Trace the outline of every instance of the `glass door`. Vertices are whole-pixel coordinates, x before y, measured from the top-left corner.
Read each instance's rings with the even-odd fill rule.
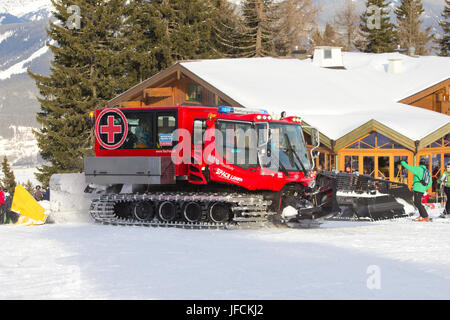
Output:
[[[345,172],[349,173],[353,173],[354,172],[359,171],[359,157],[357,156],[345,156]]]
[[[375,157],[373,156],[363,156],[363,174],[373,176],[371,177],[375,177]]]
[[[438,188],[437,181],[440,177],[441,169],[441,154],[432,154],[431,159],[431,168],[430,172],[432,177],[432,190],[430,191],[434,192],[438,191]]]
[[[401,165],[401,161],[404,161],[408,163],[408,156],[394,156],[394,177],[390,180],[394,181],[407,184],[408,182],[408,171]]]
[[[378,166],[375,177],[381,179],[391,180],[390,179],[390,157],[388,156],[378,156]]]

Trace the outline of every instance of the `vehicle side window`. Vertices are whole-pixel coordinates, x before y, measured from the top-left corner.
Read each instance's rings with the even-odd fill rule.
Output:
[[[199,146],[203,147],[204,143],[204,136],[206,128],[206,120],[194,120],[193,131],[193,145],[195,146]]]
[[[219,121],[216,125],[216,149],[219,155],[221,155],[229,164],[233,164],[244,169],[248,169],[250,167],[258,167],[257,154],[257,139],[256,132],[252,127],[250,123],[243,123]]]
[[[131,111],[127,110],[123,112],[127,120],[128,128],[128,132],[126,140],[123,144],[119,149],[149,149],[153,147],[152,127],[153,127],[153,112]]]
[[[173,115],[168,114],[164,115],[157,115],[157,148],[173,148],[175,143],[177,139],[172,133],[177,129],[176,117]]]

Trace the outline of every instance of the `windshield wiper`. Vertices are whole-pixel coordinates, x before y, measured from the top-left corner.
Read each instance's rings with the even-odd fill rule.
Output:
[[[285,132],[284,135],[284,136],[288,145],[287,150],[290,151],[291,154],[295,156],[295,157],[299,162],[303,170],[300,169],[296,162],[297,161],[293,161],[294,164],[299,171],[303,171],[306,175],[307,171],[303,163],[297,153],[293,150],[292,145],[288,136]]]
[[[271,155],[269,156],[274,157],[275,157],[281,169],[285,175],[285,176],[289,176],[289,173],[285,166],[283,165],[279,158],[275,156],[273,152],[271,150]]]

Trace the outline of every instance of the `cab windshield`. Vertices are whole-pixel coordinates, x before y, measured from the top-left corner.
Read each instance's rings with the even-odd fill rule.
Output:
[[[309,171],[311,167],[308,157],[307,151],[302,129],[300,125],[280,123],[269,123],[270,133],[270,138],[267,144],[267,154],[270,159],[264,166],[267,167],[273,167],[278,160],[278,169],[289,171]]]
[[[228,121],[220,120],[216,126],[216,149],[220,155],[224,157],[227,163],[236,165],[245,169],[260,166],[274,170],[293,172],[308,171],[311,169],[301,126],[295,124],[275,123],[270,123],[262,122],[255,124],[248,122],[242,122]],[[270,136],[266,129],[270,128]]]

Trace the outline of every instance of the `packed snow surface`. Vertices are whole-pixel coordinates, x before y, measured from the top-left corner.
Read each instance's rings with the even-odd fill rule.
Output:
[[[94,223],[87,213],[91,196],[83,193],[85,187],[84,174],[55,174],[50,181],[50,202],[40,202],[50,212],[52,223],[39,226],[24,226],[0,225],[0,299],[192,299],[196,300],[223,299],[450,299],[450,219],[436,219],[432,222],[414,222],[409,218],[378,222],[325,222],[319,228],[307,229],[276,228],[249,230],[191,230],[187,229],[109,226]],[[438,216],[442,211],[442,205],[429,204],[430,216]]]
[[[403,220],[372,223],[368,222],[326,222],[318,229],[272,229],[225,231],[106,226],[91,222],[75,223],[60,223],[29,227],[0,226],[0,299],[300,299],[450,299],[450,225],[449,220],[422,223]]]

